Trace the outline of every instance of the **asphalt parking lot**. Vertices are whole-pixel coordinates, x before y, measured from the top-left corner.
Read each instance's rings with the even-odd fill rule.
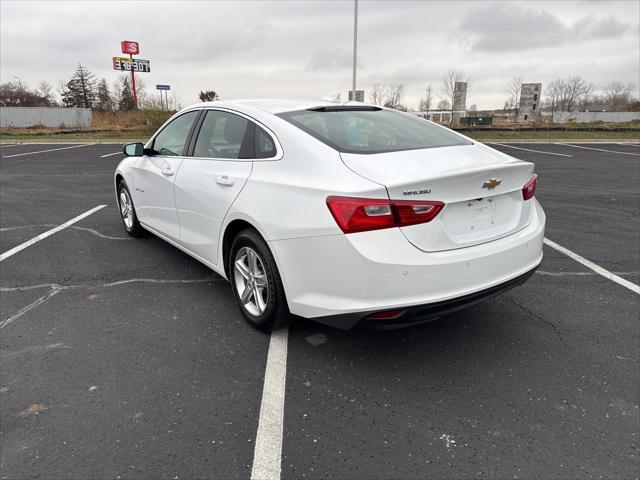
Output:
[[[244,324],[227,283],[204,266],[158,238],[129,239],[123,231],[113,191],[113,170],[122,157],[117,145],[28,145],[0,145],[0,254],[102,204],[107,206],[0,262],[0,470],[2,478],[249,478],[252,470],[270,338]],[[288,329],[281,463],[282,478],[639,478],[640,295],[546,245],[544,262],[528,283],[486,303],[422,326],[389,332],[335,330],[312,322],[297,322]],[[492,146],[519,158],[536,162],[539,178],[537,196],[548,216],[546,238],[634,284],[640,283],[640,151],[638,144],[520,144]]]

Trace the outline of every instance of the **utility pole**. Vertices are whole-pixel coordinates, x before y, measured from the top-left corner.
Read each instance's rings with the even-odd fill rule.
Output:
[[[354,0],[354,29],[353,52],[353,67],[352,90],[352,101],[356,101],[356,76],[357,54],[357,34],[358,12],[358,0]]]

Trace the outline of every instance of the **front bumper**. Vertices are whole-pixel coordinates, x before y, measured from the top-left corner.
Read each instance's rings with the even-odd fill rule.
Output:
[[[335,235],[279,240],[269,242],[280,271],[290,310],[293,314],[344,328],[351,328],[369,314],[385,310],[416,307],[415,315],[425,306],[446,302],[452,305],[459,299],[506,285],[532,271],[541,263],[546,216],[535,199],[528,226],[509,236],[479,245],[441,252],[424,252],[411,245],[397,228],[346,235]]]

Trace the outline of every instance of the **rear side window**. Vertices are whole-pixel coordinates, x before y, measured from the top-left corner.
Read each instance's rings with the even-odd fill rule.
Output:
[[[251,142],[253,133],[248,120],[243,117],[224,111],[208,110],[201,126],[192,156],[225,159],[240,159],[251,158],[252,150]]]
[[[277,152],[274,141],[269,134],[260,127],[256,125],[255,128],[255,158],[270,158],[275,156]]]
[[[281,113],[279,116],[340,152],[368,154],[472,144],[450,130],[430,123],[413,115],[370,107],[331,107]]]

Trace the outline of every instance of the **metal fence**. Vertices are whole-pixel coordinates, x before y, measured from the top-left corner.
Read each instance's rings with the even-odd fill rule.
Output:
[[[567,123],[571,122],[580,123],[590,123],[600,121],[607,123],[619,123],[628,122],[636,120],[640,120],[640,112],[555,112],[553,115],[553,123]]]
[[[92,116],[91,109],[86,108],[44,107],[0,107],[0,128],[24,128],[41,126],[51,128],[91,127],[92,123]]]

